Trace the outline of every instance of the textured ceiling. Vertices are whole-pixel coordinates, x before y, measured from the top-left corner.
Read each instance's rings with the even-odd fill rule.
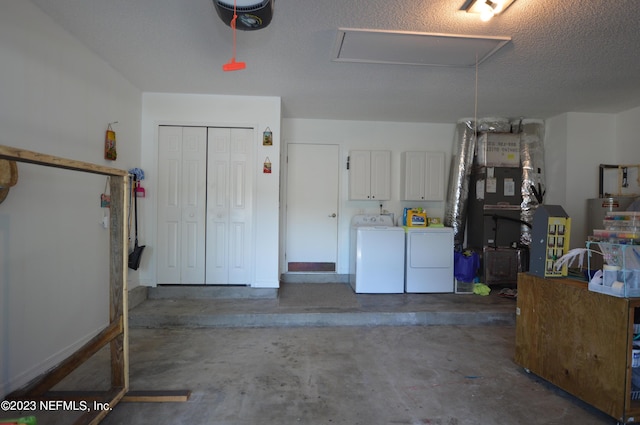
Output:
[[[567,112],[614,113],[640,106],[640,0],[517,0],[501,15],[488,22],[459,10],[465,0],[275,0],[274,17],[267,29],[237,33],[237,60],[246,62],[247,69],[234,72],[222,72],[222,66],[232,57],[232,31],[218,17],[211,0],[30,0],[144,92],[168,92],[282,97],[284,118],[301,118],[433,122],[452,122],[475,115],[476,68],[450,68],[423,66],[334,62],[332,56],[338,28],[352,28],[454,34],[474,36],[507,36],[513,40],[478,67],[477,117],[522,117],[543,119]]]

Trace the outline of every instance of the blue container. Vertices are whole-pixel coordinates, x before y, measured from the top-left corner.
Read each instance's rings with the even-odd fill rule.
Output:
[[[464,282],[473,282],[477,274],[477,272],[480,266],[480,261],[478,253],[474,252],[467,253],[467,254],[459,252],[454,252],[454,275],[457,280]]]

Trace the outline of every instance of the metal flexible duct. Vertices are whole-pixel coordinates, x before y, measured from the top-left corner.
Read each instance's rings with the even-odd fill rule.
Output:
[[[457,122],[454,139],[454,146],[450,170],[448,194],[445,209],[444,222],[446,226],[453,228],[454,238],[454,246],[457,251],[461,250],[464,244],[468,194],[469,188],[470,174],[473,162],[476,141],[475,124],[474,120],[470,119],[464,119]]]
[[[535,210],[543,201],[543,196],[545,191],[544,174],[544,122],[537,120],[521,120],[511,123],[502,118],[483,118],[478,121],[478,131],[487,132],[515,132],[520,134],[520,153],[522,172],[522,180],[521,193],[523,199],[521,205],[521,220],[527,223],[532,223]],[[454,146],[450,170],[449,185],[444,220],[445,225],[453,228],[454,234],[454,243],[456,250],[461,250],[464,245],[467,216],[467,206],[470,178],[477,144],[475,123],[474,119],[462,119],[457,122],[454,140]],[[531,245],[531,229],[524,223],[521,227],[521,235],[520,242],[525,245]]]
[[[522,170],[522,185],[521,192],[522,196],[521,211],[521,220],[528,223],[533,223],[533,215],[538,205],[542,204],[545,190],[544,174],[544,136],[545,130],[543,121],[533,120],[521,120],[513,125],[517,127],[520,134],[520,154]],[[531,242],[531,228],[523,224],[521,232],[521,243],[528,246]]]

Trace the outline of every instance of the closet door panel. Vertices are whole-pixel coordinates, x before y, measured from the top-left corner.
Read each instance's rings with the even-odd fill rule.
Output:
[[[253,161],[252,152],[254,133],[253,129],[231,129],[231,146],[230,159],[231,163],[230,184],[232,196],[230,203],[230,219],[229,262],[230,266],[228,279],[230,284],[246,284],[250,282],[251,274],[251,237],[253,178],[252,165]]]
[[[206,127],[183,127],[183,159],[182,188],[182,241],[181,250],[182,260],[181,283],[188,284],[205,284],[205,247],[206,223],[205,219],[206,205],[206,159],[207,139]]]
[[[158,203],[158,247],[157,282],[173,284],[203,284],[205,276],[205,261],[206,161],[206,127],[184,127],[160,126],[159,131],[158,150],[159,154]]]
[[[182,173],[182,128],[161,126],[159,130],[158,147],[158,167],[161,171],[158,176],[158,225],[157,283],[161,284],[172,283],[180,283],[180,251],[181,240],[180,236],[181,218],[180,193],[180,180]]]
[[[208,128],[209,145],[207,155],[208,163],[207,198],[207,225],[206,244],[207,248],[206,259],[206,284],[228,284],[228,246],[229,196],[230,192],[229,181],[229,166],[230,128]]]
[[[209,135],[207,196],[207,254],[206,283],[211,284],[250,284],[250,246],[252,213],[251,208],[253,172],[251,168],[252,146],[254,135],[253,129],[209,128]]]

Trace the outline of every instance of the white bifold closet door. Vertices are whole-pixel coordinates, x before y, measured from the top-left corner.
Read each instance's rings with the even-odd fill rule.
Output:
[[[207,150],[207,133],[205,127],[183,127],[161,126],[159,130],[158,154],[159,158],[158,194],[157,279],[159,284],[205,284],[206,196]]]
[[[254,171],[252,165],[252,150],[254,134],[253,129],[230,128],[208,128],[207,216],[206,251],[206,284],[227,284],[236,285],[249,283],[252,263],[251,252],[252,224],[252,200]]]
[[[254,131],[249,128],[220,128],[160,126],[159,131],[158,227],[158,255],[157,284],[191,284],[244,285],[250,283],[253,261],[251,257],[253,180],[255,174],[252,166]]]

